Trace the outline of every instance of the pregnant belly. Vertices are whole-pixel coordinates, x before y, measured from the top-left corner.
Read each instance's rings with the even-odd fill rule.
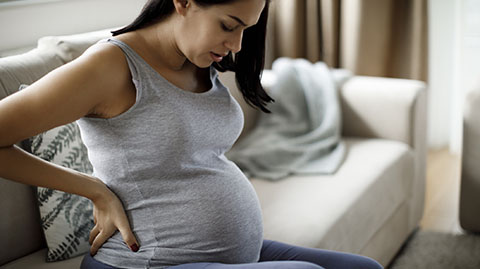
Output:
[[[257,262],[263,238],[262,217],[258,199],[254,190],[250,183],[241,172],[236,170],[233,177],[231,172],[227,175],[216,173],[214,177],[211,173],[201,176],[197,175],[194,179],[178,178],[168,183],[168,187],[158,189],[156,195],[151,191],[144,191],[143,195],[149,195],[141,207],[130,211],[132,222],[132,227],[144,248],[153,248],[154,254],[151,262],[174,264],[205,261],[231,263],[240,263]]]

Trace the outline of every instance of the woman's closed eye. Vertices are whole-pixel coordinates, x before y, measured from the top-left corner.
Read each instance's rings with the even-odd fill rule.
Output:
[[[224,31],[229,32],[233,32],[234,30],[234,29],[227,26],[223,23],[221,23],[221,26]]]

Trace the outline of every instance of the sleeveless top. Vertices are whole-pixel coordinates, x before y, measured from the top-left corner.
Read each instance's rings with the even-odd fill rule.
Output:
[[[219,79],[216,70],[210,65],[211,89],[202,93],[195,93],[180,89],[165,79],[124,42],[114,39],[99,41],[108,42],[121,48],[126,57],[136,91],[136,102],[128,111],[109,119],[84,117],[78,120],[82,138],[88,150],[88,156],[94,168],[94,175],[104,182],[122,201],[132,229],[140,245],[139,252],[131,252],[118,231],[101,246],[94,258],[99,261],[120,268],[162,268],[180,264],[196,262],[249,263],[258,262],[263,236],[262,218],[258,198],[250,182],[238,167],[223,155],[229,150],[240,134],[243,124],[243,115],[239,105]]]

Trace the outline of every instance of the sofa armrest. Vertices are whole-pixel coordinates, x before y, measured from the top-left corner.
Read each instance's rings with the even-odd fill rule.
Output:
[[[401,141],[409,145],[414,149],[416,142],[425,143],[426,133],[426,87],[424,83],[420,81],[405,79],[359,76],[355,76],[346,82],[341,88],[339,94],[342,109],[343,135],[348,136],[379,138]]]
[[[342,109],[342,135],[347,136],[381,138],[400,141],[409,145],[414,148],[415,141],[424,144],[426,137],[426,107],[427,103],[426,96],[426,87],[425,83],[416,80],[378,77],[358,76],[354,76],[342,85],[339,94],[340,101]],[[275,84],[276,80],[275,74],[270,70],[264,70],[262,78],[262,84],[267,91]]]
[[[343,136],[370,137],[401,141],[409,145],[414,159],[414,177],[411,183],[408,204],[410,209],[408,222],[409,230],[417,226],[423,214],[425,190],[426,164],[426,121],[427,101],[426,84],[420,81],[404,79],[359,76],[355,76],[343,84],[339,93],[342,110]]]

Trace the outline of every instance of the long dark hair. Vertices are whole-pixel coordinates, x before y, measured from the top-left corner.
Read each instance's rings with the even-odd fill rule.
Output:
[[[267,103],[275,101],[265,92],[260,82],[261,76],[265,61],[265,48],[266,32],[269,4],[269,0],[266,0],[265,6],[256,25],[250,27],[244,31],[241,51],[235,54],[235,58],[231,53],[223,58],[221,62],[212,64],[219,72],[231,71],[235,72],[237,86],[242,93],[245,100],[248,104],[254,107],[260,108],[264,112],[271,113],[266,107]],[[113,36],[132,31],[148,26],[165,18],[173,12],[174,6],[172,0],[149,0],[144,6],[139,16],[130,24],[118,30],[112,31]],[[198,5],[206,7],[217,4],[226,4],[237,0],[194,0]]]

